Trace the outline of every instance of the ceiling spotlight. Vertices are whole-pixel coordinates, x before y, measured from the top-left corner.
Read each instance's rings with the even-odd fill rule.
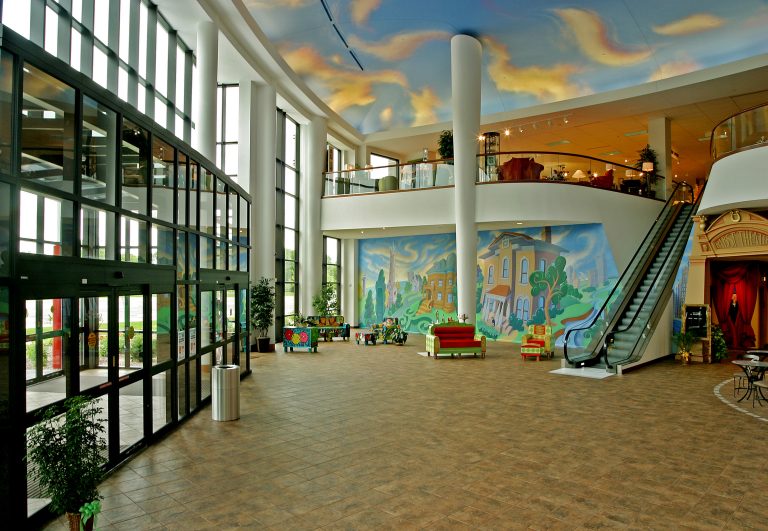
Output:
[[[564,119],[564,123],[567,124],[569,123],[568,117],[565,117]]]
[[[519,132],[522,133],[523,133],[523,128],[521,127],[519,127]]]
[[[486,138],[482,134],[478,136],[478,141],[482,141]]]
[[[510,136],[510,131],[509,129],[505,129],[505,136]]]

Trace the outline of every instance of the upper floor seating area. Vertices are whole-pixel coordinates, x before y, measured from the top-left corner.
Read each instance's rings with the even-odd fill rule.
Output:
[[[577,154],[554,152],[518,152],[514,151],[477,156],[476,184],[506,182],[540,182],[587,186],[653,198],[657,196],[655,186],[663,177],[653,172],[644,172],[637,168]],[[324,197],[331,196],[422,189],[453,186],[455,182],[453,161],[449,159],[420,161],[377,167],[353,168],[325,173]]]

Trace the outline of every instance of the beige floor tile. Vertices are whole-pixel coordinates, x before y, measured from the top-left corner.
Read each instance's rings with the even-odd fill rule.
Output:
[[[241,382],[241,418],[234,422],[213,422],[208,407],[116,471],[102,484],[104,529],[298,529],[615,529],[758,529],[768,520],[768,478],[754,444],[764,438],[768,409],[734,404],[755,418],[723,402],[713,391],[734,372],[729,364],[683,366],[667,360],[601,381],[550,375],[560,360],[523,363],[514,345],[490,343],[487,359],[428,359],[415,354],[423,348],[423,337],[411,336],[405,347],[382,345],[365,347],[349,343],[321,344],[318,354],[268,353],[253,356],[253,374]],[[733,405],[730,389],[726,383],[719,394]],[[56,529],[62,521],[54,520],[47,528]]]

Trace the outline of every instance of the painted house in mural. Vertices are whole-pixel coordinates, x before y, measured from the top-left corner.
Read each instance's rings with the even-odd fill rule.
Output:
[[[423,287],[424,293],[424,297],[420,311],[428,312],[430,309],[442,311],[448,313],[454,313],[456,310],[456,256],[453,252],[446,259],[440,260],[431,267],[427,272],[425,286]]]
[[[504,231],[499,234],[479,257],[483,275],[484,291],[482,302],[482,313],[483,321],[500,330],[508,325],[509,317],[513,315],[525,322],[531,319],[537,310],[544,307],[544,296],[533,300],[529,278],[533,271],[544,270],[559,256],[568,250],[551,243],[551,227],[545,227],[542,231],[542,240],[521,233]]]

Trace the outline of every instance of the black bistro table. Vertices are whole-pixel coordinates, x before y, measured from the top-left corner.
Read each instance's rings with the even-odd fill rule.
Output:
[[[751,397],[752,397],[753,405],[758,394],[761,399],[765,399],[760,389],[755,386],[754,382],[763,379],[766,369],[768,369],[768,362],[748,360],[735,360],[731,362],[738,366],[744,371],[748,384],[746,391],[742,397],[737,400],[740,402]]]

